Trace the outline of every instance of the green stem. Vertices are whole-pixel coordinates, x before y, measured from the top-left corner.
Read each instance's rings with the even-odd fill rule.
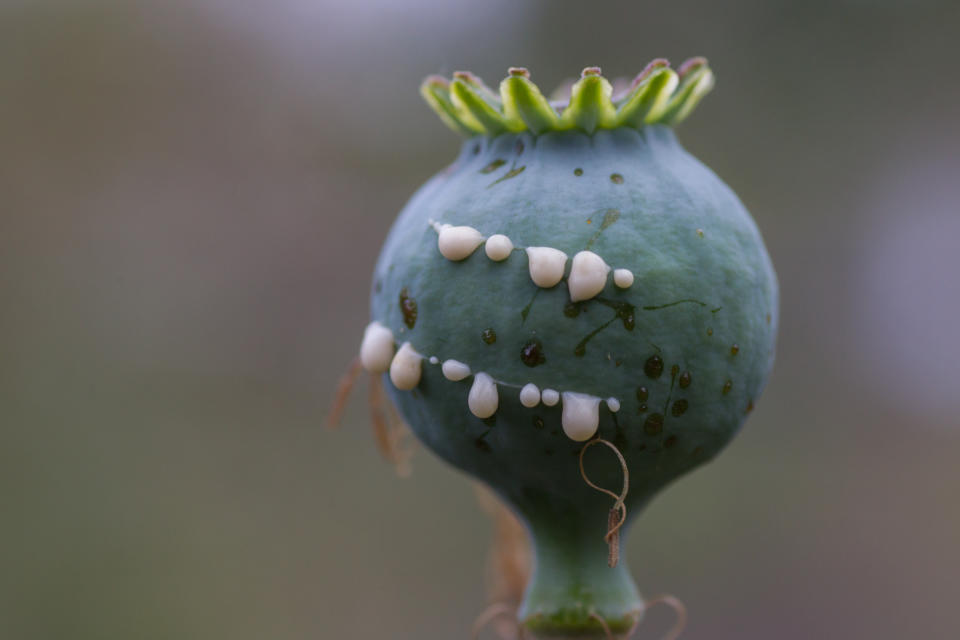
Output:
[[[607,636],[597,616],[602,618],[613,634],[625,634],[637,621],[642,612],[642,601],[624,560],[612,569],[607,564],[607,549],[604,541],[605,519],[583,522],[571,517],[558,528],[556,519],[530,523],[535,553],[535,569],[518,617],[521,623],[532,637],[544,640],[549,639],[571,638],[604,640]]]

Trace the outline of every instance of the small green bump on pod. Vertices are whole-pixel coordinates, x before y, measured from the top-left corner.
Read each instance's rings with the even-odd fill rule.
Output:
[[[610,175],[610,179],[612,183],[617,184],[623,184],[624,180],[623,176],[618,173],[614,173]]]
[[[575,168],[573,173],[574,173],[575,176],[579,176],[578,177],[583,175],[583,169],[581,168]]]
[[[491,328],[485,328],[481,333],[481,338],[483,342],[489,345],[495,343],[497,339],[496,332]]]
[[[736,343],[735,343],[731,345],[730,352],[731,356],[736,356],[739,352],[740,349],[738,344]]]
[[[493,160],[478,171],[483,174],[487,174],[491,173],[495,171],[500,167],[506,164],[506,159],[498,158]]]

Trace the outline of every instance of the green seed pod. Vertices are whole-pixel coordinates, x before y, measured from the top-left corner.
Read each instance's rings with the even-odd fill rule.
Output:
[[[603,626],[620,635],[637,623],[644,605],[624,564],[616,565],[616,537],[654,494],[674,479],[715,456],[739,429],[761,392],[772,366],[778,307],[777,282],[759,232],[738,198],[717,176],[680,146],[670,126],[685,118],[714,81],[704,59],[694,59],[675,72],[663,61],[655,61],[617,98],[598,68],[586,68],[565,105],[548,102],[524,69],[512,69],[496,94],[467,72],[426,80],[421,92],[447,125],[468,137],[456,161],[418,190],[399,216],[380,255],[373,281],[372,319],[361,348],[361,361],[370,372],[384,375],[389,395],[419,438],[446,461],[486,483],[516,511],[531,533],[537,565],[518,618],[531,638],[603,637]],[[607,447],[583,448],[599,437],[621,454],[625,468]],[[617,502],[596,491],[609,488]]]

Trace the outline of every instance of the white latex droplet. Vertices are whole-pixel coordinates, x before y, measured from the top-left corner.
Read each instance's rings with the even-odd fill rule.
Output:
[[[600,256],[590,251],[580,251],[573,258],[568,283],[571,298],[572,302],[587,300],[599,294],[604,288],[610,268]]]
[[[466,364],[456,360],[448,359],[442,363],[442,374],[449,380],[454,381],[458,381],[462,380],[470,375],[471,371],[470,367]]]
[[[366,327],[360,349],[360,357],[361,363],[365,370],[371,373],[383,373],[389,369],[394,353],[394,340],[392,331],[375,320]]]
[[[499,400],[496,385],[492,378],[487,373],[479,372],[474,376],[474,380],[468,396],[468,406],[471,412],[477,417],[483,419],[491,416],[497,411]]]
[[[566,435],[574,441],[581,442],[588,440],[596,433],[599,425],[599,408],[600,398],[586,394],[575,392],[563,392],[562,397],[563,402],[562,411],[562,426]]]
[[[539,388],[534,383],[528,383],[520,390],[520,401],[523,406],[528,408],[532,408],[538,405],[541,399],[541,394]]]
[[[390,379],[399,390],[411,390],[416,387],[421,378],[422,356],[414,350],[409,341],[405,342],[396,353],[390,365]]]
[[[532,280],[538,287],[547,288],[555,286],[563,278],[567,255],[560,250],[548,247],[528,247],[526,251],[529,262],[529,272]]]
[[[471,255],[484,240],[483,235],[477,230],[468,226],[453,226],[443,225],[438,232],[438,249],[444,257],[452,261],[460,261]]]
[[[491,260],[499,262],[508,258],[514,246],[511,240],[506,235],[496,234],[491,236],[486,240],[485,247],[486,254]]]

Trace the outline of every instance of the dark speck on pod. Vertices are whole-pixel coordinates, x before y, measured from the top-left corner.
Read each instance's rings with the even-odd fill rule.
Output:
[[[690,385],[692,380],[691,375],[689,371],[685,371],[681,373],[678,381],[680,388],[686,388]]]
[[[417,303],[413,298],[409,296],[408,289],[405,287],[401,289],[399,296],[399,304],[405,323],[408,328],[413,329],[415,325],[418,315]]]
[[[731,346],[730,350],[730,354],[733,356],[737,355],[739,351],[739,346],[736,342]]]
[[[515,152],[518,156],[523,154],[525,148],[522,140],[518,140],[515,145]]]
[[[670,435],[664,440],[663,447],[666,449],[673,447],[676,443],[677,439],[676,435]]]
[[[636,391],[636,396],[639,402],[644,402],[648,399],[649,395],[648,389],[644,386],[639,386]]]
[[[544,423],[543,419],[539,416],[533,416],[532,422],[535,429],[544,429]]]
[[[492,344],[496,342],[497,338],[495,331],[491,328],[485,328],[481,333],[481,338],[487,345]]]
[[[647,435],[658,435],[662,430],[664,418],[660,413],[655,413],[648,416],[644,424],[644,430]]]
[[[648,406],[644,403],[643,403],[639,405],[638,410],[638,414],[640,414],[644,413],[648,410]]]
[[[480,143],[477,143],[473,146],[472,151],[473,155],[475,155],[479,154],[481,150],[481,147]]]
[[[732,380],[728,379],[727,379],[724,384],[722,388],[722,394],[725,395],[729,393],[732,388]]]
[[[480,170],[480,173],[487,174],[491,173],[500,167],[507,163],[504,159],[499,158],[494,160]]]
[[[520,359],[527,367],[535,367],[546,362],[542,344],[538,339],[530,339],[521,349]]]
[[[574,173],[575,176],[582,176],[583,174],[583,169],[581,168],[576,168],[573,173]]]
[[[749,400],[747,406],[745,410],[745,413],[749,413],[753,411],[754,407],[754,404],[752,400]]]
[[[568,302],[564,307],[563,312],[566,317],[572,318],[578,316],[582,308],[580,303],[576,302]]]
[[[685,399],[677,399],[673,404],[671,410],[672,415],[676,417],[683,415],[686,411],[688,407],[688,401]]]
[[[663,359],[658,355],[653,355],[648,358],[644,365],[644,371],[647,376],[653,379],[659,378],[663,371]]]
[[[623,175],[616,173],[610,175],[610,180],[615,184],[622,184],[624,181]]]
[[[476,439],[474,443],[477,449],[483,452],[487,453],[491,451],[491,447],[489,443],[487,443],[482,437]]]
[[[707,328],[706,333],[708,336],[712,336],[713,334],[713,329],[711,328]]]

